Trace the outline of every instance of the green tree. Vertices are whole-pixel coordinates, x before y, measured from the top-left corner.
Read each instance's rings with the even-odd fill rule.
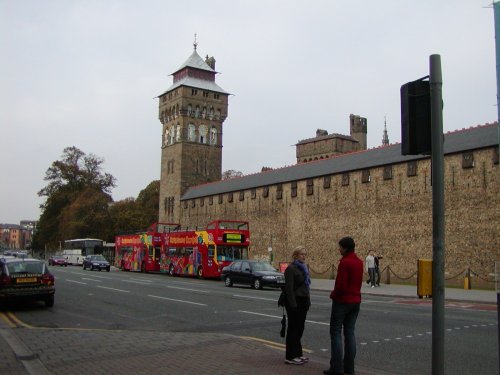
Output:
[[[46,201],[41,206],[42,212],[34,238],[32,243],[39,249],[44,247],[53,248],[59,247],[59,241],[70,238],[81,237],[100,237],[104,239],[110,236],[109,226],[105,222],[109,219],[108,206],[112,201],[110,194],[111,190],[115,185],[115,178],[110,174],[102,172],[103,159],[91,154],[87,155],[75,146],[64,148],[61,160],[54,161],[47,171],[44,180],[49,183],[37,193],[40,197],[46,197]]]

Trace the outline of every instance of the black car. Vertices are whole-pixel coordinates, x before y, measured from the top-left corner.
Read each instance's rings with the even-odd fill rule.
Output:
[[[99,271],[103,270],[110,271],[110,263],[101,255],[88,255],[83,261],[83,270],[87,269],[88,268],[91,270],[98,269]]]
[[[44,261],[36,259],[8,256],[2,256],[0,259],[0,300],[15,299],[27,299],[44,301],[47,307],[51,307],[54,305],[55,285],[55,280],[53,275],[51,274],[47,265]]]
[[[261,289],[265,286],[280,287],[284,286],[285,283],[284,274],[276,270],[271,264],[255,260],[238,260],[223,268],[221,275],[221,279],[224,281],[226,286],[230,288],[233,284],[246,284],[256,289]]]

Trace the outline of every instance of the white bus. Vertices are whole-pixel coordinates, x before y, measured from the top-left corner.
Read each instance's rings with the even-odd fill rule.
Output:
[[[68,264],[75,265],[83,265],[83,260],[87,255],[91,255],[97,253],[101,253],[103,246],[103,241],[99,239],[94,239],[87,238],[83,239],[76,239],[68,240],[64,241],[64,248],[62,254],[68,261]]]

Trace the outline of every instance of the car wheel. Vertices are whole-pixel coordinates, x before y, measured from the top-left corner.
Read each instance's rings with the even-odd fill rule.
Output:
[[[232,280],[230,276],[226,276],[225,280],[224,280],[226,288],[227,287],[231,287],[233,284]]]
[[[203,277],[203,269],[200,265],[197,270],[197,277],[200,279],[204,278]]]
[[[169,274],[170,276],[174,276],[174,266],[171,264],[169,268]]]
[[[54,304],[54,296],[53,294],[51,295],[50,296],[45,298],[45,303],[46,307],[52,307]]]
[[[108,272],[110,272],[110,267],[109,267],[105,270]]]
[[[262,289],[262,284],[260,279],[256,278],[253,283],[253,287],[256,289]]]

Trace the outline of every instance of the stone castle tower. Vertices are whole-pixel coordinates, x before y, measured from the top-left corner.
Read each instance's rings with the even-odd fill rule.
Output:
[[[179,223],[180,198],[189,187],[209,182],[220,180],[222,171],[222,133],[223,123],[227,116],[228,104],[228,94],[215,83],[215,58],[207,56],[205,62],[197,53],[197,44],[195,41],[193,53],[173,74],[173,83],[163,94],[159,95],[159,119],[162,124],[162,142],[160,188],[159,217],[160,222]]]
[[[356,115],[350,114],[350,135],[359,142],[359,150],[367,150],[367,119]]]

